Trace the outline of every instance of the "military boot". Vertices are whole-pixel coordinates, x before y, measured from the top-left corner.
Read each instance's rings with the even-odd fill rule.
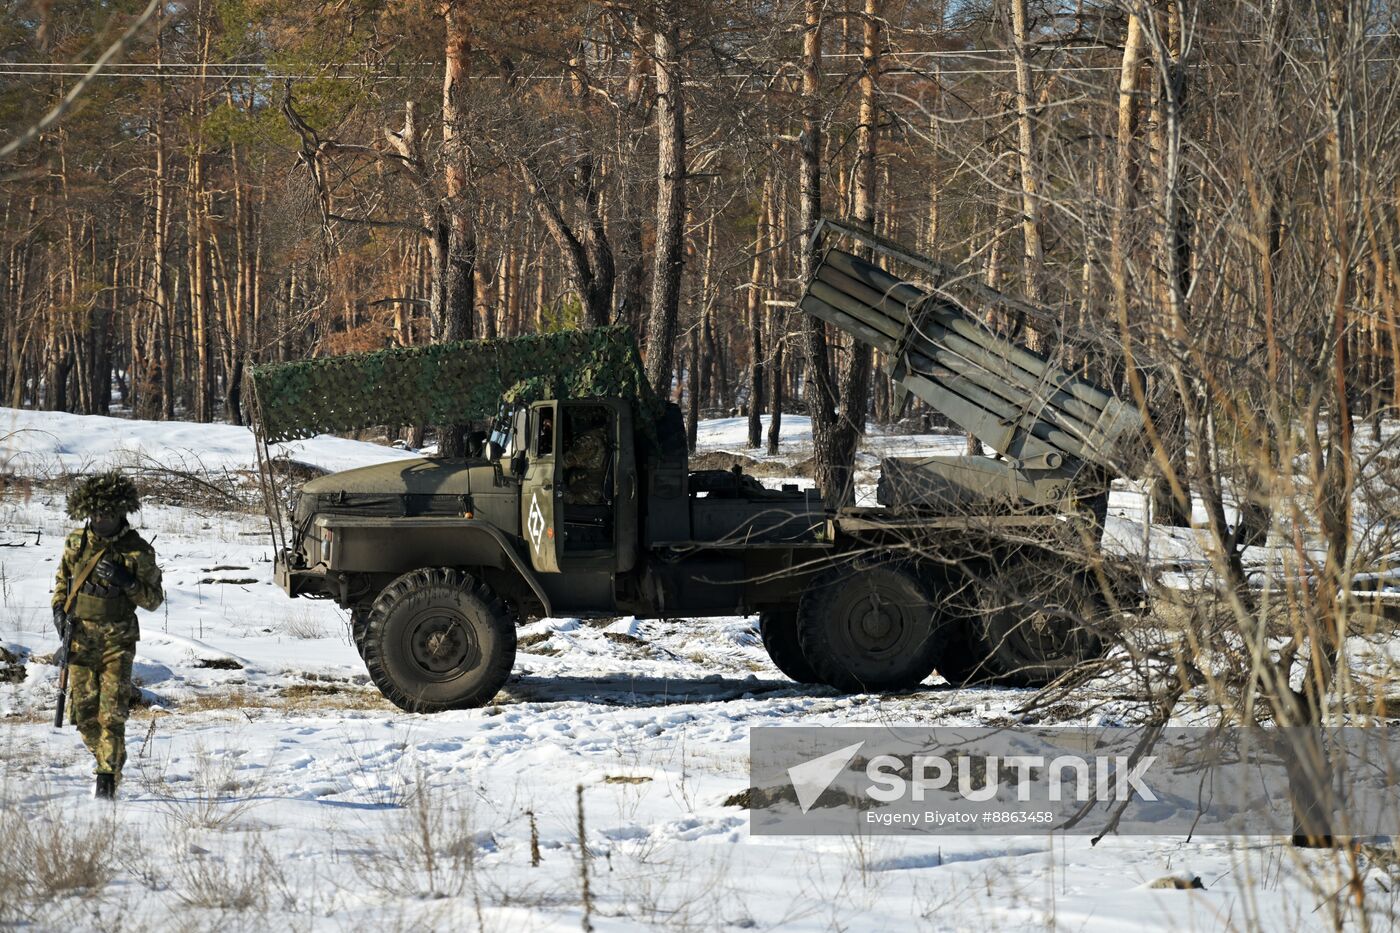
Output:
[[[102,799],[111,800],[115,798],[115,790],[116,784],[115,775],[111,773],[96,773],[95,794],[96,799]]]

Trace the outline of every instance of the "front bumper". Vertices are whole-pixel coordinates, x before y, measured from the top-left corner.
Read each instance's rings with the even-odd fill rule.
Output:
[[[321,570],[296,569],[290,566],[285,555],[278,555],[274,562],[274,583],[292,598],[301,596],[343,598],[344,581],[340,575]]]

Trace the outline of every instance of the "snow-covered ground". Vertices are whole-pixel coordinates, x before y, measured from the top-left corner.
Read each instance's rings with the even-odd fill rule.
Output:
[[[61,472],[83,472],[113,467],[137,467],[147,464],[218,472],[256,469],[256,453],[249,428],[234,425],[132,420],[0,407],[0,471],[22,476],[44,476]],[[417,456],[409,452],[323,435],[309,440],[273,445],[272,452],[313,467],[333,471],[385,460]]]
[[[1344,861],[1267,839],[1108,838],[1095,846],[1084,836],[791,838],[750,836],[747,811],[728,800],[748,787],[747,730],[757,725],[980,724],[1010,721],[1025,691],[951,688],[935,677],[920,691],[884,699],[795,686],[771,667],[750,618],[673,621],[545,619],[525,626],[515,673],[495,704],[485,709],[428,716],[401,714],[369,686],[338,609],[325,603],[288,599],[272,585],[266,525],[255,516],[147,505],[137,522],[161,555],[168,599],[160,611],[144,614],[135,674],[145,703],[128,726],[130,761],[115,808],[89,800],[90,761],[75,731],[50,729],[54,676],[48,595],[66,521],[52,486],[13,486],[0,502],[0,645],[25,663],[22,681],[0,687],[0,920],[47,929],[405,929],[578,930],[587,912],[595,929],[971,930],[1298,929],[1332,927]],[[145,459],[184,458],[212,469],[245,470],[254,458],[248,432],[230,426],[146,423],[0,409],[0,471],[21,477]],[[292,458],[328,469],[405,456],[401,451],[332,437],[298,443]],[[1085,695],[1056,706],[1062,724],[1101,724],[1133,718],[1133,706],[1107,695]],[[867,455],[957,452],[962,438],[905,436],[872,439]],[[749,455],[740,418],[703,423],[700,448]],[[1111,503],[1116,533],[1129,543],[1142,540],[1141,501],[1126,487]],[[795,464],[811,455],[807,420],[788,415],[778,462]],[[1378,927],[1397,913],[1390,878],[1372,871],[1364,892]],[[1153,888],[1164,877],[1201,878],[1202,889]]]

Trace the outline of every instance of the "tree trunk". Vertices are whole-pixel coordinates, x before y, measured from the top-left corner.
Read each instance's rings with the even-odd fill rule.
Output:
[[[812,426],[815,480],[829,502],[838,504],[849,500],[851,492],[851,459],[842,447],[842,437],[838,434],[837,393],[832,379],[824,324],[814,316],[803,315],[801,328],[808,369],[805,395]],[[823,4],[818,0],[804,0],[804,24],[801,67],[802,130],[800,135],[799,214],[801,227],[800,274],[803,281],[809,280],[818,259],[807,245],[822,211],[820,81]]]
[[[465,106],[469,39],[463,13],[452,0],[442,5],[446,39],[445,68],[443,90],[443,141],[447,213],[443,245],[442,327],[438,340],[447,341],[469,339],[473,333],[474,275],[477,248],[466,198],[467,170],[467,135]],[[453,458],[465,456],[465,425],[438,426],[441,433],[439,450],[440,456]]]
[[[1184,342],[1188,326],[1186,304],[1190,274],[1188,221],[1182,195],[1181,110],[1185,79],[1180,59],[1180,26],[1174,10],[1167,10],[1168,34],[1165,47],[1158,37],[1155,52],[1159,60],[1154,126],[1157,194],[1156,248],[1159,257],[1155,291],[1167,321],[1153,337],[1161,345],[1164,329],[1173,341]],[[1158,393],[1163,399],[1154,446],[1161,449],[1157,456],[1159,473],[1150,490],[1154,523],[1189,528],[1192,514],[1188,430],[1198,426],[1196,387],[1184,384],[1178,379],[1173,400],[1169,388]]]
[[[875,233],[877,170],[877,119],[876,95],[881,53],[881,0],[865,0],[863,27],[862,67],[853,212],[855,223],[870,232]],[[840,449],[849,471],[854,463],[855,452],[864,429],[871,392],[872,372],[872,349],[867,342],[851,339],[847,363],[842,375],[840,420],[838,431],[841,438]]]
[[[207,226],[205,213],[206,195],[204,188],[204,142],[202,131],[207,73],[213,29],[201,10],[199,28],[201,33],[199,74],[194,98],[191,104],[189,170],[187,182],[186,236],[190,252],[188,275],[196,371],[193,389],[193,417],[200,422],[210,422],[213,412],[210,317],[208,286]]]
[[[770,421],[768,431],[767,451],[770,456],[778,455],[785,390],[785,350],[788,316],[786,309],[779,310],[775,308],[770,312],[769,329],[769,345],[771,350],[770,385]],[[770,240],[776,245],[788,242],[782,213],[777,207],[780,198],[776,197],[769,201],[767,219]],[[769,283],[771,295],[781,294],[778,250],[770,256],[769,271]],[[771,157],[776,161],[779,154],[775,143]],[[786,203],[786,189],[780,202]]]
[[[122,305],[122,277],[124,272],[120,245],[114,242],[112,258],[110,303],[96,306],[93,334],[92,370],[91,381],[93,393],[93,414],[108,415],[110,410],[113,369],[113,352],[114,334]]]
[[[1041,228],[1040,186],[1035,158],[1035,139],[1032,109],[1032,78],[1026,52],[1028,33],[1026,0],[1010,0],[1017,90],[1016,99],[1023,239],[1023,275],[1022,290],[1028,301],[1037,302],[1042,298],[1040,283],[1044,264]]]
[[[658,148],[656,217],[657,232],[653,260],[651,307],[647,332],[646,376],[660,396],[670,397],[683,261],[683,227],[685,215],[685,153],[686,145],[682,72],[679,56],[679,27],[674,8],[675,0],[662,0],[656,4],[654,40],[657,105],[656,121]]]
[[[166,183],[167,172],[164,89],[162,80],[158,96],[158,105],[154,123],[155,169],[152,181],[153,219],[153,237],[151,266],[153,307],[152,320],[158,324],[159,346],[152,355],[154,360],[150,391],[158,398],[160,417],[173,420],[175,404],[174,369],[174,314],[168,276],[169,193]]]
[[[763,266],[765,242],[771,245],[771,237],[765,240],[765,230],[771,210],[773,194],[772,168],[765,175],[755,227],[754,244],[746,306],[750,367],[748,417],[748,448],[759,448],[762,443],[762,429],[761,416],[765,401],[764,390],[763,302]]]
[[[686,434],[688,451],[693,454],[696,449],[698,441],[698,426],[700,407],[699,399],[700,395],[700,329],[698,325],[691,327],[688,344],[687,394]]]

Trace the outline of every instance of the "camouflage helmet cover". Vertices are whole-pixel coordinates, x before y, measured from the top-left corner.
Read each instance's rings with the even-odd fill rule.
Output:
[[[140,508],[139,494],[134,483],[117,471],[110,471],[84,480],[67,498],[67,514],[74,519],[86,519],[98,515],[126,515]]]

